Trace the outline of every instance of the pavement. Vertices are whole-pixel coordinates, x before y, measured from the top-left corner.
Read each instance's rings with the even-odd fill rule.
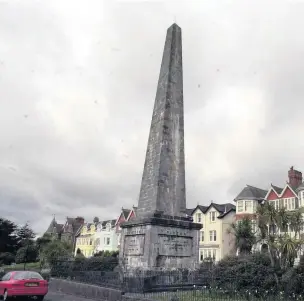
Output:
[[[83,297],[68,295],[57,292],[55,292],[49,291],[49,292],[46,296],[44,300],[47,301],[95,301],[97,300],[88,299]]]

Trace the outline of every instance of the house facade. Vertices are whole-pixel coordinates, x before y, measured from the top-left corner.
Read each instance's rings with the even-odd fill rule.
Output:
[[[54,216],[45,234],[49,234],[55,238],[68,243],[72,245],[73,250],[75,249],[76,237],[76,235],[79,231],[84,223],[84,218],[82,217],[70,218],[72,217],[67,217],[65,223],[63,224],[58,224]]]
[[[200,262],[211,259],[215,262],[217,262],[224,258],[226,255],[233,254],[235,249],[234,242],[234,235],[228,232],[235,218],[235,207],[232,203],[220,204],[212,203],[208,206],[203,206],[199,205],[193,209],[191,214],[193,218],[193,221],[202,225],[199,238],[199,258]]]
[[[271,203],[277,210],[283,208],[287,211],[294,211],[304,206],[304,185],[301,172],[291,167],[288,172],[288,181],[281,187],[270,184],[269,190],[266,190],[248,185],[243,189],[235,199],[236,205],[236,221],[248,218],[252,221],[252,227],[254,232],[258,234],[257,223],[257,206],[266,202]],[[268,248],[262,240],[254,246],[254,251],[260,251],[264,248]],[[294,233],[289,225],[285,232],[291,236],[294,236]]]
[[[84,256],[88,258],[93,256],[95,252],[95,242],[96,224],[92,223],[84,223],[76,235],[75,254],[76,255],[77,253],[78,248]]]
[[[136,218],[136,213],[137,207],[134,207],[133,205],[132,209],[124,209],[123,207],[119,216],[116,221],[115,225],[117,238],[118,245],[118,249],[120,248],[121,230],[121,226],[120,228],[121,223],[129,221],[135,218]]]
[[[108,252],[117,251],[118,249],[118,236],[116,232],[116,226],[115,228],[116,220],[109,220],[107,221],[99,222],[96,227],[96,230],[94,238],[95,242],[95,247],[94,252],[96,253],[102,251],[110,251]]]
[[[57,239],[61,239],[61,236],[64,224],[57,223],[55,216],[54,216],[50,224],[45,233],[46,234],[50,235],[54,238]]]

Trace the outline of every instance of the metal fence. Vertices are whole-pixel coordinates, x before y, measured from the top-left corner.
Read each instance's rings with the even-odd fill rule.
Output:
[[[233,275],[227,276],[218,275],[211,269],[190,272],[186,270],[166,271],[152,271],[147,272],[139,271],[134,271],[131,273],[113,269],[114,262],[109,264],[106,268],[101,269],[93,264],[87,265],[80,265],[80,263],[59,261],[51,267],[51,277],[62,278],[79,282],[97,285],[103,287],[113,288],[121,290],[125,296],[138,300],[142,299],[160,301],[203,301],[212,300],[243,301],[248,300],[255,301],[262,300],[266,301],[283,300],[289,301],[294,300],[304,300],[304,294],[295,293],[276,288],[271,279],[268,286],[264,285],[260,287],[255,287],[251,285],[254,280],[252,277],[246,277],[238,278]],[[94,266],[94,271],[91,267]]]

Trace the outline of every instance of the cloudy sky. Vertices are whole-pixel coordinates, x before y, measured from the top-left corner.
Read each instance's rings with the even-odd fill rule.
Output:
[[[28,221],[38,233],[45,230],[54,213],[60,222],[67,216],[82,215],[89,220],[97,215],[101,219],[116,218],[121,208],[137,204],[148,135],[166,30],[175,20],[183,30],[183,49],[187,199],[188,207],[215,202],[230,202],[247,183],[266,189],[271,182],[282,186],[287,179],[287,171],[291,165],[304,171],[304,140],[301,136],[304,125],[304,86],[303,82],[304,64],[304,43],[303,28],[304,1],[297,0],[213,1],[147,1],[57,0],[47,1],[21,0],[1,0],[0,5],[0,142],[0,215],[21,223]]]

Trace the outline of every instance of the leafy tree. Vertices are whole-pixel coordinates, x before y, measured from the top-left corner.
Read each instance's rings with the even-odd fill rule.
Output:
[[[235,246],[236,248],[239,252],[239,254],[250,254],[253,246],[256,242],[256,238],[255,234],[252,229],[252,225],[251,221],[247,218],[246,218],[236,223],[232,224],[230,230],[229,228],[228,232],[233,232],[235,236]]]
[[[258,206],[257,210],[259,234],[258,240],[268,246],[268,254],[272,267],[274,268],[276,281],[277,285],[279,285],[280,276],[290,267],[292,267],[303,243],[300,233],[303,223],[303,218],[300,210],[289,212],[285,210],[285,208],[276,209],[273,205],[268,202],[263,205]],[[292,238],[291,232],[296,233]]]
[[[0,218],[0,253],[10,253],[15,254],[17,249],[18,249],[18,238],[16,234],[17,226],[15,223],[9,220],[2,218]]]
[[[42,263],[48,263],[49,265],[53,265],[56,261],[61,259],[62,258],[66,258],[71,256],[71,251],[70,246],[69,246],[58,240],[54,240],[47,244],[43,251],[41,258]]]
[[[41,251],[51,242],[53,238],[52,237],[50,234],[47,233],[45,234],[41,237],[37,238],[36,243],[38,250]]]
[[[98,223],[99,222],[99,218],[98,217],[94,217],[93,221],[94,223]]]
[[[33,230],[30,227],[28,223],[27,223],[21,227],[17,229],[17,234],[19,240],[19,244],[22,248],[22,246],[26,246],[28,244],[33,244],[34,242],[35,234]]]
[[[0,253],[0,265],[9,265],[15,261],[15,255],[13,253],[5,252],[4,253]]]
[[[23,263],[36,262],[38,258],[38,250],[36,246],[34,245],[28,245],[18,249],[15,259],[15,262],[18,263]]]

